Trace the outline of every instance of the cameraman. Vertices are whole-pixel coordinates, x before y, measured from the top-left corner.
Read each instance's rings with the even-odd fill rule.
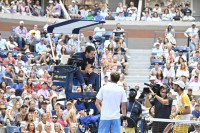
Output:
[[[154,93],[152,89],[150,87],[149,89],[151,92],[153,97],[150,101],[149,96],[149,94],[146,95],[145,104],[146,107],[148,107],[148,105],[153,106],[155,106],[155,118],[158,118],[169,119],[171,112],[171,110],[173,99],[169,97],[167,97],[167,92],[168,94],[169,90],[167,86],[162,84],[160,87],[160,97],[158,94]],[[162,133],[165,128],[166,127],[168,123],[164,122],[163,123],[155,122],[153,124],[153,133]]]
[[[127,117],[129,117],[134,120],[134,125],[132,126],[137,127],[137,123],[139,119],[140,115],[142,112],[141,104],[137,101],[135,99],[137,95],[137,90],[132,88],[130,89],[129,98],[127,104]],[[133,124],[128,124],[128,126],[130,126]]]
[[[83,76],[89,76],[88,83],[88,88],[91,89],[92,89],[92,85],[94,85],[95,81],[96,73],[98,73],[98,70],[96,69],[92,69],[92,65],[94,64],[95,58],[95,48],[91,46],[87,46],[85,52],[76,53],[75,55],[79,56],[78,57],[83,59],[83,60],[80,67],[78,67],[78,69],[75,73],[75,74],[78,79],[80,83],[82,88],[85,89],[86,89],[85,81],[84,80]]]

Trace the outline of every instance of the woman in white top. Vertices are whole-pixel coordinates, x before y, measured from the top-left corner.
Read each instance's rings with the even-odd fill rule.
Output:
[[[191,37],[191,43],[193,43],[193,44],[197,50],[198,48],[199,50],[200,41],[199,37],[200,39],[200,30],[198,30],[198,32],[193,34]]]
[[[53,123],[51,124],[52,123],[47,123],[45,126],[45,130],[40,133],[54,133],[54,128],[51,127],[53,127]]]
[[[164,14],[162,14],[162,21],[171,21],[171,17],[169,13],[169,11],[170,10],[166,9],[164,10]]]
[[[18,45],[14,40],[13,36],[11,36],[10,35],[9,40],[6,45],[7,45],[8,50],[12,50],[13,52],[14,49],[19,50]]]
[[[117,13],[122,12],[123,12],[123,6],[121,2],[120,3],[119,1],[118,6],[116,10]]]
[[[160,17],[158,17],[158,13],[156,12],[153,13],[152,21],[161,21]]]
[[[39,132],[42,133],[40,132],[45,131],[45,125],[47,122],[47,117],[46,113],[43,113],[41,116],[41,120],[38,125]]]
[[[181,79],[182,74],[183,75],[187,77],[188,79],[189,75],[189,72],[185,63],[183,61],[180,66],[180,68],[178,68],[176,75],[177,78],[180,79]]]

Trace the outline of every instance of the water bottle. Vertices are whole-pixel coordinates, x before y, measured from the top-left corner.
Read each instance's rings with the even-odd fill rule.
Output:
[[[123,121],[123,133],[125,133],[125,129],[126,123],[127,122]]]

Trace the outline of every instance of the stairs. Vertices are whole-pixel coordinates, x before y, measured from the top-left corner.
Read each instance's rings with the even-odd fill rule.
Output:
[[[134,84],[140,84],[140,89],[142,90],[144,86],[144,82],[145,83],[149,82],[149,69],[148,69],[150,65],[150,57],[152,52],[149,50],[129,49],[127,55],[131,57],[128,59],[129,67],[128,74],[129,75],[125,76],[125,80],[128,84],[128,86],[133,87],[136,85]]]

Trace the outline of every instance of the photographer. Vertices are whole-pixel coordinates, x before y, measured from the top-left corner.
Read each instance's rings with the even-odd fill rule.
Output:
[[[79,66],[77,70],[75,73],[75,74],[79,81],[83,89],[85,90],[86,88],[85,82],[83,76],[89,76],[88,83],[88,87],[91,91],[92,89],[92,85],[94,85],[95,81],[96,73],[98,73],[98,70],[97,69],[93,69],[92,66],[94,64],[95,58],[95,48],[91,46],[87,46],[85,52],[77,53],[75,54],[79,57],[77,58],[82,58],[83,60],[79,69]]]
[[[134,120],[134,125],[132,126],[137,127],[137,123],[139,119],[140,115],[142,112],[141,104],[137,101],[135,99],[137,95],[137,90],[136,90],[132,88],[130,89],[129,98],[127,104],[127,117],[129,117]],[[130,125],[131,124],[127,125],[130,126]]]
[[[149,89],[153,97],[150,101],[149,96],[151,94],[147,94],[146,97],[145,102],[145,106],[148,107],[148,105],[153,106],[155,106],[155,118],[160,118],[169,119],[170,113],[171,115],[171,111],[172,103],[173,99],[169,97],[167,97],[167,94],[169,91],[168,87],[165,85],[161,85],[160,88],[160,94],[153,93],[155,92],[150,88]],[[169,123],[164,123],[154,122],[153,125],[153,133],[162,133],[164,129],[167,125]]]

